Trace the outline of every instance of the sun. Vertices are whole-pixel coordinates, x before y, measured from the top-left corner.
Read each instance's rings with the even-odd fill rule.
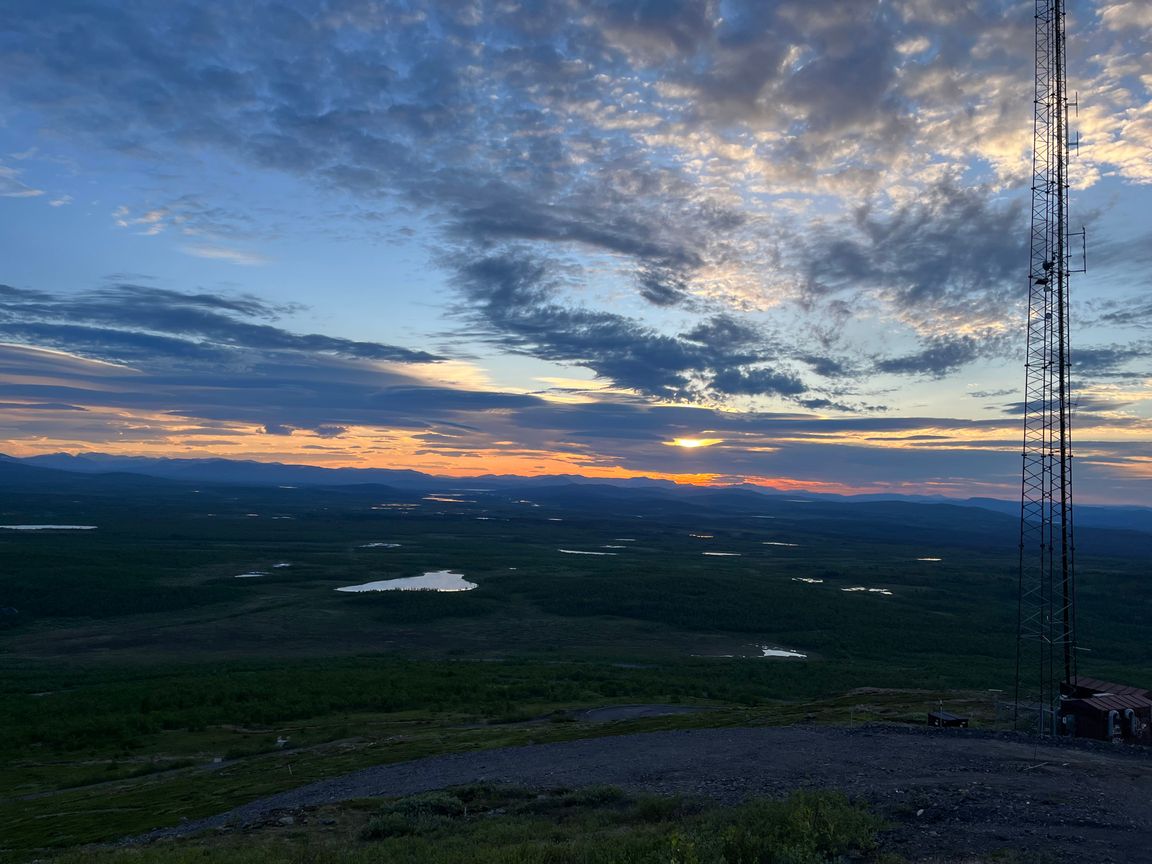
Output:
[[[673,446],[685,448],[696,448],[709,447],[723,442],[723,439],[703,438],[677,438],[668,442],[661,442],[668,446]]]

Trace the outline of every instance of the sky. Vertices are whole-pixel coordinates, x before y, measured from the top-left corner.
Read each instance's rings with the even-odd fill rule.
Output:
[[[1018,496],[1031,137],[1033,2],[999,0],[213,0],[6,0],[0,38],[0,450],[14,457],[65,451],[403,468],[464,477],[493,473],[660,477],[694,483],[751,483],[824,492]],[[1152,505],[1152,7],[1145,2],[1069,1],[1069,89],[1076,94],[1072,221],[1088,231],[1088,273],[1072,278],[1077,500]]]

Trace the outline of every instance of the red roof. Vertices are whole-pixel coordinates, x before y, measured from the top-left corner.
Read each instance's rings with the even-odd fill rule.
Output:
[[[1107,695],[1148,697],[1150,692],[1147,688],[1130,686],[1083,676],[1079,676],[1071,680],[1074,691],[1073,696],[1080,698],[1089,699],[1099,695]]]
[[[1080,699],[1068,700],[1065,704],[1065,711],[1077,703],[1105,712],[1115,710],[1121,712],[1130,708],[1141,713],[1152,713],[1152,700],[1142,695],[1120,694],[1109,694]]]

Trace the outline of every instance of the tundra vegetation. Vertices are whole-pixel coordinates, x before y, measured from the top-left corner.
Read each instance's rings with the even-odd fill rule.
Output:
[[[248,857],[227,837],[175,846],[100,852],[72,850],[219,812],[254,798],[370,765],[447,752],[653,729],[807,721],[917,720],[942,701],[988,726],[997,724],[995,691],[1011,688],[1016,603],[1014,518],[977,508],[907,503],[804,502],[740,491],[684,494],[569,486],[468,493],[448,502],[386,487],[256,488],[49,474],[0,490],[0,524],[96,524],[90,531],[0,531],[0,852],[12,860],[207,861],[817,861],[848,849],[871,850],[877,825],[852,803],[821,794],[728,809],[603,792],[604,800],[584,800],[577,794],[475,789],[444,794],[469,811],[414,817],[423,803],[363,803],[333,811],[333,833],[301,827],[257,837]],[[1092,528],[1078,533],[1079,622],[1087,674],[1151,682],[1152,650],[1140,629],[1152,611],[1144,584],[1152,534]],[[459,573],[479,587],[454,594],[424,591],[344,593],[338,587],[443,570]],[[585,708],[631,703],[697,705],[709,711],[604,724],[583,720]],[[843,827],[817,843],[806,826],[830,820]],[[762,657],[761,645],[800,651],[807,659]],[[767,837],[794,857],[756,858]],[[606,551],[613,556],[568,556],[559,549]],[[610,848],[628,849],[630,857],[606,857]]]

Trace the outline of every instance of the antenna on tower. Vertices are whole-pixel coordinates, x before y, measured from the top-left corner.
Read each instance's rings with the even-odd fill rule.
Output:
[[[1077,676],[1074,550],[1071,489],[1072,471],[1068,279],[1071,271],[1069,254],[1068,165],[1071,146],[1068,131],[1069,102],[1066,85],[1066,0],[1035,0],[1035,70],[1033,169],[1025,391],[1019,562],[1018,618],[1014,721],[1016,728],[1044,735],[1062,734],[1061,695],[1071,691]]]

